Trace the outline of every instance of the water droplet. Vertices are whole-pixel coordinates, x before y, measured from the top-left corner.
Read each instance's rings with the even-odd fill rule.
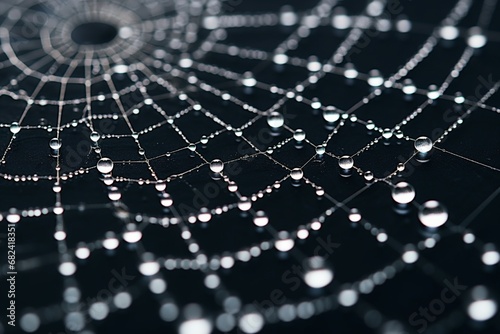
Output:
[[[165,207],[169,207],[173,204],[173,200],[170,195],[171,194],[165,193],[164,193],[161,195],[162,197],[160,201],[161,205]]]
[[[127,292],[120,292],[114,296],[113,301],[114,305],[119,309],[125,309],[129,307],[132,303],[132,296]]]
[[[446,40],[452,40],[456,39],[459,35],[459,33],[458,29],[454,26],[447,25],[442,27],[441,28],[439,32],[441,37],[442,38]]]
[[[292,179],[294,180],[298,180],[302,179],[303,175],[303,173],[302,169],[298,168],[294,168],[291,172],[290,174]]]
[[[49,143],[50,148],[57,151],[58,150],[60,149],[62,145],[60,140],[57,138],[52,138]]]
[[[207,222],[211,220],[212,216],[210,212],[207,208],[202,208],[201,210],[200,208],[200,212],[198,215],[198,220],[201,222]]]
[[[59,266],[59,272],[64,276],[69,276],[73,275],[76,271],[76,265],[72,262],[62,262]]]
[[[276,54],[273,58],[274,63],[278,65],[283,65],[287,63],[289,58],[286,54]]]
[[[487,39],[482,30],[480,27],[473,27],[469,29],[469,36],[467,42],[470,47],[475,48],[481,48],[487,43]]]
[[[306,136],[305,132],[301,129],[298,129],[294,131],[294,138],[297,142],[301,142],[301,141],[305,140]]]
[[[352,158],[349,156],[343,156],[338,160],[339,167],[345,170],[349,170],[350,169],[354,166],[354,162]]]
[[[164,191],[167,187],[167,184],[164,182],[159,182],[155,184],[155,189],[160,192]]]
[[[332,270],[326,266],[325,261],[322,257],[317,256],[307,259],[306,266],[306,270],[304,274],[304,280],[309,287],[316,288],[322,288],[328,285],[332,281],[334,276]]]
[[[228,190],[231,192],[236,192],[238,190],[238,186],[237,185],[234,181],[230,181],[228,185]]]
[[[392,137],[393,133],[391,129],[387,128],[385,129],[384,129],[382,134],[383,138],[388,139],[390,139]]]
[[[415,197],[415,191],[413,187],[409,184],[405,182],[398,182],[392,190],[392,197],[395,202],[401,204],[407,204],[411,202]]]
[[[476,238],[474,234],[469,232],[463,235],[463,241],[468,244],[470,244],[474,242]]]
[[[276,129],[282,127],[284,124],[284,120],[283,115],[277,112],[272,112],[267,118],[268,125],[271,127]]]
[[[116,235],[112,232],[108,232],[106,235],[106,239],[104,239],[102,243],[104,248],[109,249],[107,250],[112,250],[116,249],[119,245],[120,242],[119,241],[115,236]]]
[[[146,253],[145,255],[148,259],[139,265],[139,271],[145,276],[150,276],[154,275],[159,271],[160,267],[159,263],[153,260],[151,255],[152,254]]]
[[[104,184],[108,186],[112,185],[114,182],[114,178],[110,175],[105,175],[103,179]]]
[[[346,63],[344,69],[345,67],[344,76],[348,79],[353,79],[357,77],[359,73],[357,71],[352,63]],[[347,17],[346,15],[343,16]]]
[[[98,142],[100,138],[100,134],[99,133],[94,131],[94,132],[91,133],[90,136],[91,141],[96,142]]]
[[[498,307],[496,300],[492,299],[491,294],[488,289],[484,286],[475,286],[471,291],[471,301],[467,308],[467,312],[470,317],[474,320],[479,321],[485,321],[491,319],[497,312]]]
[[[13,122],[10,127],[10,129],[11,133],[16,134],[19,132],[20,132],[21,128],[17,122]]]
[[[239,202],[238,203],[238,208],[242,211],[246,211],[250,210],[250,209],[252,205],[251,200],[246,197],[241,197]]]
[[[20,326],[25,332],[29,332],[29,333],[37,331],[40,325],[40,319],[38,315],[34,313],[26,313],[21,317],[20,322]],[[2,326],[2,330],[3,332],[3,328]]]
[[[326,149],[324,145],[318,145],[316,148],[316,154],[321,155],[323,155],[325,153]]]
[[[353,306],[357,302],[358,298],[358,293],[356,290],[350,289],[346,289],[342,291],[341,291],[338,296],[338,300],[341,305],[347,307]]]
[[[323,113],[323,118],[329,123],[333,123],[340,119],[340,114],[337,112],[335,108],[327,108]]]
[[[241,330],[243,333],[252,334],[257,333],[261,330],[264,325],[265,324],[264,319],[261,314],[253,312],[252,313],[248,313],[243,315],[239,320],[238,325]]]
[[[284,231],[280,232],[278,236],[278,240],[275,241],[275,245],[276,249],[282,252],[287,252],[293,248],[294,246],[294,240],[290,238],[288,232]]]
[[[55,183],[53,186],[53,188],[52,188],[54,193],[58,193],[61,192],[62,188],[60,184],[59,183]]]
[[[217,173],[221,173],[224,168],[224,164],[221,160],[217,159],[214,159],[210,164],[210,168],[212,172]]]
[[[418,216],[422,224],[426,226],[426,227],[435,228],[439,227],[446,223],[448,217],[448,213],[445,207],[440,203],[436,201],[432,200],[426,202],[420,207]]]
[[[19,214],[13,211],[10,211],[6,217],[6,220],[10,223],[18,223],[20,221],[21,217]]]
[[[461,92],[457,92],[455,93],[454,102],[458,104],[463,104],[465,102],[465,98],[462,94]]]
[[[404,262],[409,264],[414,263],[418,260],[419,256],[418,252],[415,250],[413,246],[408,246],[402,255],[402,258]]]
[[[249,87],[254,87],[257,83],[256,79],[254,78],[252,73],[250,72],[245,72],[243,75],[243,77],[242,82],[244,86]]]
[[[259,227],[262,227],[267,225],[269,220],[264,211],[257,211],[253,220],[254,224]]]
[[[439,87],[435,85],[430,85],[428,88],[427,97],[430,99],[434,100],[440,97],[441,93],[439,90]]]
[[[489,265],[490,266],[498,264],[500,260],[500,255],[493,244],[486,244],[484,247],[484,251],[482,256],[482,260],[485,265]]]
[[[103,302],[94,302],[96,303],[91,304],[88,311],[90,317],[96,320],[102,320],[106,318],[109,313],[109,308],[107,304]]]
[[[414,146],[417,151],[421,153],[427,153],[432,150],[433,145],[432,140],[427,137],[420,137],[416,139],[414,143]]]
[[[405,94],[410,95],[414,94],[417,90],[417,89],[412,80],[410,79],[405,79],[403,83],[403,87],[402,89]]]
[[[103,158],[98,161],[97,166],[98,171],[102,173],[103,174],[110,174],[113,169],[114,165],[112,160],[108,158]]]
[[[117,187],[110,187],[110,190],[108,194],[109,199],[113,201],[117,201],[121,198],[121,194],[118,189]]]
[[[369,72],[368,84],[373,87],[377,87],[381,86],[384,82],[384,80],[379,70],[374,69]]]
[[[366,181],[372,181],[374,178],[374,174],[370,171],[365,171],[363,175]]]
[[[375,129],[375,125],[373,121],[372,120],[368,120],[366,124],[366,125],[367,130],[373,130]]]
[[[352,208],[349,213],[349,220],[354,223],[360,221],[362,217],[358,209],[354,208]]]
[[[126,242],[131,243],[135,243],[142,239],[142,235],[141,231],[131,230],[129,231],[128,231],[123,234],[123,238]]]
[[[322,66],[322,64],[321,64],[316,56],[310,56],[308,59],[307,69],[312,72],[317,72],[321,70]]]
[[[75,252],[75,256],[80,259],[85,259],[89,257],[90,255],[90,251],[88,247],[82,246],[78,248],[77,248]]]

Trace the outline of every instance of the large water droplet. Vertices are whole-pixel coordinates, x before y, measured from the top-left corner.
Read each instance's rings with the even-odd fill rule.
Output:
[[[349,156],[343,156],[338,160],[339,167],[345,170],[349,170],[350,169],[354,166],[354,162],[352,158]]]
[[[212,172],[216,173],[220,173],[224,168],[224,164],[221,160],[217,159],[214,159],[210,164],[210,168]]]
[[[497,312],[498,307],[497,302],[493,299],[489,290],[484,286],[475,286],[471,291],[471,301],[467,308],[468,315],[474,320],[479,321],[485,321],[491,319]]]
[[[16,134],[21,130],[21,128],[17,122],[13,122],[10,127],[10,129],[11,133]]]
[[[108,158],[103,158],[98,161],[97,166],[98,171],[102,173],[103,174],[109,174],[113,169],[114,165],[112,160]]]
[[[298,142],[305,140],[306,136],[305,132],[301,129],[297,129],[296,131],[295,129],[294,136],[293,134],[295,140]]]
[[[269,220],[264,211],[257,211],[253,221],[256,226],[261,227],[262,227],[267,225]]]
[[[303,175],[303,173],[302,169],[298,168],[294,168],[291,172],[290,174],[292,179],[294,180],[298,180],[302,179]]]
[[[417,151],[421,153],[426,153],[432,150],[433,144],[431,140],[427,137],[420,137],[416,139],[414,143],[414,146]]]
[[[52,138],[49,143],[50,148],[54,150],[58,150],[60,149],[62,145],[60,140],[57,138]]]
[[[304,280],[309,287],[316,288],[322,288],[328,285],[332,280],[334,276],[332,270],[325,265],[324,259],[318,256],[307,259],[306,270],[304,274]]]
[[[399,182],[392,190],[392,197],[394,201],[400,204],[406,204],[411,202],[415,197],[415,191],[413,187],[409,184],[405,182]]]
[[[94,142],[95,142],[99,141],[100,137],[99,133],[98,133],[94,131],[94,133],[93,131],[90,135],[90,139]]]
[[[329,123],[333,123],[340,119],[340,114],[334,109],[328,109],[323,112],[323,118]]]
[[[273,112],[268,116],[267,121],[269,126],[273,128],[279,128],[283,126],[284,124],[284,120],[283,115],[277,112]]]
[[[446,223],[448,217],[448,213],[445,207],[440,203],[436,201],[432,200],[426,202],[420,207],[418,216],[422,224],[426,226],[426,227],[435,228],[439,227]]]
[[[238,208],[242,211],[246,211],[250,210],[250,209],[252,205],[251,200],[246,197],[241,197],[239,202],[238,203]]]

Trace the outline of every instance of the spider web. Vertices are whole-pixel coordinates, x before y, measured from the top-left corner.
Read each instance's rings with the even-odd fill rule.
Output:
[[[496,0],[429,3],[372,1],[355,3],[330,0],[292,3],[206,0],[192,1],[44,1],[8,1],[1,4],[0,101],[1,221],[16,226],[16,267],[2,266],[2,278],[17,271],[17,331],[47,333],[147,333],[274,332],[335,331],[341,333],[405,333],[419,330],[410,316],[436,299],[449,282],[458,281],[468,289],[425,326],[429,332],[493,332],[500,328],[498,317],[477,327],[472,309],[475,286],[482,285],[495,306],[498,254],[497,210],[492,204],[499,194],[498,78],[499,39]],[[72,35],[76,27],[89,22],[115,27],[115,37],[104,43],[90,43]],[[408,205],[397,205],[396,184],[408,181],[417,195]],[[437,229],[427,228],[445,215],[444,224]],[[0,332],[13,330],[3,319]],[[423,141],[431,152],[418,152]]]

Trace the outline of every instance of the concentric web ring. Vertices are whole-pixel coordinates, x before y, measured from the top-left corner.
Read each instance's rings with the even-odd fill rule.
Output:
[[[187,1],[75,1],[8,1],[1,4],[0,113],[0,224],[16,226],[17,327],[2,318],[0,332],[75,333],[265,333],[288,332],[389,333],[438,332],[448,333],[493,332],[500,329],[497,313],[498,233],[495,227],[499,189],[498,78],[499,31],[497,2],[467,0],[420,3],[377,0],[357,3],[332,0],[293,3],[207,0]],[[2,262],[3,279],[15,270]],[[443,291],[455,293],[451,301]]]

